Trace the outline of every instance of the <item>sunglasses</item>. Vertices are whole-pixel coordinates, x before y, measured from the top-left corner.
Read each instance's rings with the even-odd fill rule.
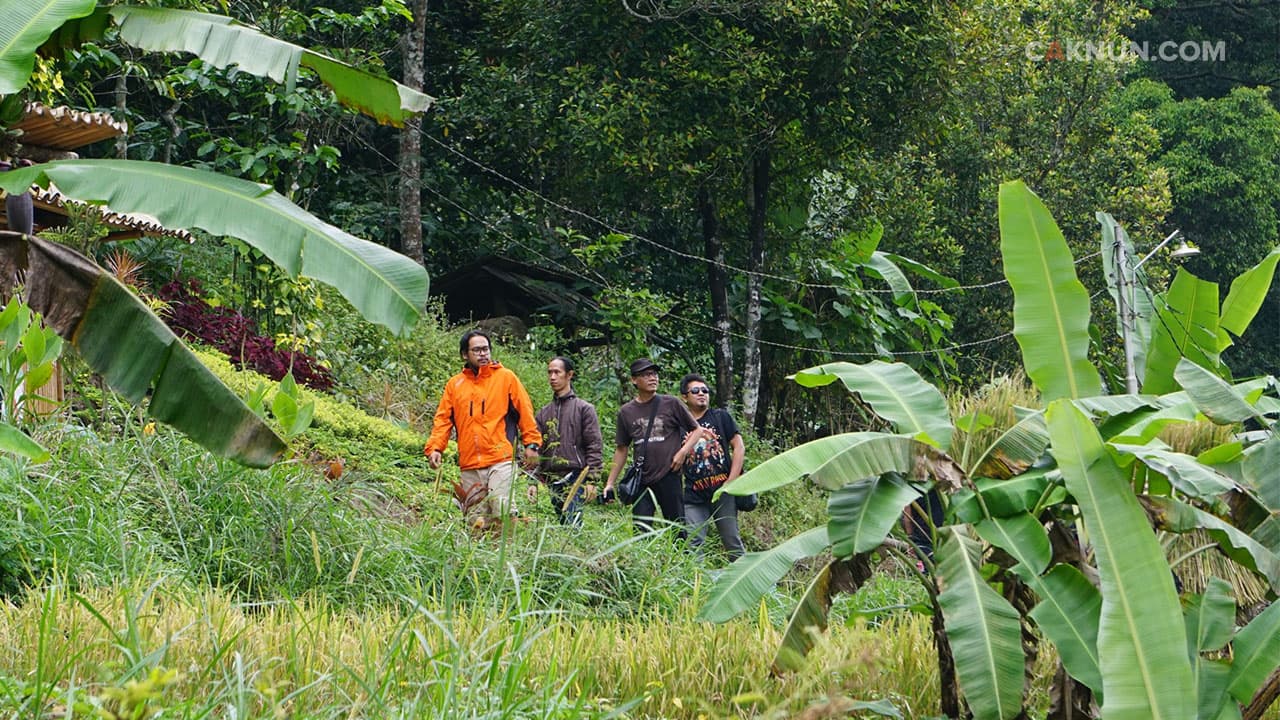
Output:
[[[686,392],[689,394],[709,394],[710,392],[709,388],[705,387],[689,387]]]

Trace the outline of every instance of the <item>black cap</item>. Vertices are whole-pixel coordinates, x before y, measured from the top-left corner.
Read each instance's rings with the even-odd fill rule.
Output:
[[[649,369],[659,370],[659,366],[648,358],[639,358],[630,364],[630,373],[632,377],[637,376]]]

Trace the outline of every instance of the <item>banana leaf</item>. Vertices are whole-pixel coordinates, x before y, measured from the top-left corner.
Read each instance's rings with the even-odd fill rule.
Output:
[[[1056,646],[1063,665],[1071,676],[1088,686],[1101,701],[1103,692],[1097,648],[1097,637],[1102,601],[1098,591],[1077,568],[1064,564],[1055,565],[1048,574],[1041,574],[1051,561],[1052,550],[1048,536],[1042,524],[1032,516],[1025,514],[985,521],[976,525],[975,529],[983,539],[1006,552],[1019,562],[1012,569],[1041,601],[1029,613],[1046,638]]]
[[[791,616],[771,668],[775,674],[802,669],[804,659],[816,644],[816,636],[826,630],[832,598],[837,592],[854,593],[870,574],[870,567],[865,558],[855,558],[850,560],[838,559],[829,563],[815,576]]]
[[[402,334],[415,323],[426,300],[428,282],[423,268],[399,253],[356,237],[319,220],[264,185],[217,174],[176,166],[128,160],[72,160],[45,163],[0,174],[0,189],[20,193],[34,184],[46,187],[53,183],[61,194],[75,201],[105,205],[114,211],[148,214],[166,228],[198,228],[215,235],[233,236],[251,244],[293,277],[301,275],[332,285],[367,318]]]
[[[10,95],[22,89],[26,84],[33,70],[37,49],[62,25],[68,21],[90,15],[96,7],[96,0],[13,0],[0,3],[0,95]]]
[[[264,34],[229,17],[184,10],[138,6],[114,5],[97,14],[108,13],[118,26],[121,40],[143,50],[162,52],[186,51],[221,69],[234,65],[242,71],[281,82],[291,91],[301,66],[309,69],[332,90],[340,103],[386,124],[401,126],[411,117],[427,110],[434,99],[389,79]],[[31,73],[36,49],[74,20],[94,14],[96,3],[88,0],[27,0],[0,3],[0,94],[9,94],[24,87]],[[94,38],[78,27],[72,40],[81,41]],[[106,23],[97,23],[98,34]]]
[[[1130,339],[1134,357],[1135,371],[1140,382],[1143,376],[1147,351],[1151,336],[1151,320],[1155,312],[1151,298],[1145,290],[1145,282],[1140,274],[1132,268],[1137,261],[1133,245],[1123,227],[1108,213],[1097,212],[1095,216],[1101,227],[1101,251],[1107,288],[1117,308],[1121,307],[1117,269],[1115,265],[1116,244],[1122,244],[1129,261],[1119,270],[1124,273],[1125,283],[1130,290],[1124,302],[1134,318],[1134,334]],[[1124,333],[1122,317],[1117,313],[1117,335],[1122,338]]]
[[[879,360],[863,364],[840,362],[830,363],[796,372],[791,379],[805,387],[821,387],[840,380],[850,392],[857,393],[876,414],[892,423],[898,433],[912,435],[945,451],[949,449],[953,431],[946,402],[941,393],[934,385],[926,382],[909,366],[902,363],[886,363]]]
[[[1050,505],[1055,493],[1065,494],[1056,478],[1060,475],[1055,468],[1036,468],[1015,477],[1004,480],[985,478],[974,479],[974,483],[977,493],[963,491],[954,495],[950,507],[950,512],[958,519],[964,522],[977,523],[989,516],[993,518],[1007,517],[1035,511],[1038,503]],[[1049,489],[1056,481],[1057,485],[1053,491]],[[978,494],[982,497],[979,503]]]
[[[1111,447],[1123,455],[1131,455],[1152,470],[1167,478],[1175,488],[1186,495],[1211,501],[1220,495],[1236,488],[1236,483],[1228,477],[1201,463],[1193,456],[1174,452],[1166,448],[1110,443]]]
[[[50,459],[50,453],[30,437],[17,428],[7,423],[0,422],[0,451],[12,453],[36,462],[44,462]]]
[[[1276,472],[1280,465],[1280,435],[1274,434],[1265,441],[1249,448],[1245,453],[1241,466],[1242,481],[1256,491],[1257,495],[1265,501],[1269,510],[1280,510],[1280,472]]]
[[[1003,433],[987,448],[973,465],[970,472],[974,475],[999,479],[1014,477],[1020,474],[1042,457],[1048,446],[1049,440],[1042,412],[1037,411],[1024,417]]]
[[[1169,497],[1153,497],[1144,499],[1152,513],[1156,527],[1172,532],[1183,533],[1195,530],[1204,530],[1226,555],[1236,562],[1266,578],[1273,591],[1280,592],[1280,557],[1275,553],[1240,529],[1214,515]]]
[[[880,546],[901,517],[904,509],[923,494],[909,485],[896,473],[887,473],[879,477],[863,480],[844,486],[833,493],[828,504],[828,535],[831,541],[833,553],[838,557],[848,557],[873,550]]]
[[[1227,297],[1222,305],[1220,323],[1222,327],[1239,337],[1243,334],[1261,307],[1271,286],[1277,262],[1280,262],[1280,247],[1274,249],[1259,263],[1235,278],[1232,282]]]
[[[873,275],[877,275],[888,284],[894,295],[894,302],[900,306],[909,305],[915,296],[913,288],[905,274],[885,253],[874,251],[867,262],[867,267]]]
[[[1220,578],[1210,577],[1203,594],[1192,596],[1187,605],[1185,616],[1188,642],[1188,653],[1194,660],[1202,653],[1219,651],[1231,640],[1234,633],[1235,609],[1236,605],[1231,585]]]
[[[1260,419],[1266,424],[1264,417],[1252,404],[1229,383],[1203,367],[1184,358],[1179,361],[1175,373],[1175,378],[1195,404],[1197,409],[1216,424],[1230,424],[1243,421],[1252,417]]]
[[[1015,609],[989,586],[979,570],[981,562],[981,545],[953,527],[943,530],[943,539],[938,548],[938,569],[944,589],[938,596],[947,637],[954,656],[957,676],[966,700],[976,720],[1023,717],[1022,701],[1024,662],[1019,615]]]
[[[87,258],[64,246],[4,231],[0,235],[0,266],[6,279],[15,277],[15,270],[25,270],[25,285],[29,306],[44,316],[45,322],[76,349],[88,365],[103,376],[108,385],[134,403],[141,402],[150,391],[149,415],[181,431],[210,451],[249,466],[266,468],[285,453],[285,443],[234,393],[223,385],[139,299],[107,272]]]
[[[1142,386],[1143,393],[1162,394],[1177,389],[1174,373],[1181,359],[1185,357],[1203,368],[1214,369],[1218,367],[1219,328],[1217,284],[1199,279],[1183,269],[1179,269],[1171,286],[1166,294],[1157,300],[1157,313],[1161,321],[1153,326],[1153,336]]]
[[[1089,687],[1101,699],[1102,687],[1097,648],[1097,636],[1101,607],[1101,595],[1076,567],[1064,564],[1055,565],[1047,574],[1042,574],[1051,559],[1052,548],[1044,527],[1032,515],[1024,514],[1017,516],[983,521],[974,528],[984,540],[1006,552],[1019,562],[1011,569],[1041,600],[1029,614],[1041,631],[1056,647],[1063,665],[1072,676]]]
[[[830,436],[806,443],[772,457],[717,491],[737,495],[747,495],[778,488],[806,476],[824,488],[834,490],[856,481],[877,477],[887,472],[899,472],[914,480],[922,480],[930,474],[948,486],[957,486],[963,474],[952,460],[931,446],[905,436],[870,432],[858,432]]]
[[[1102,597],[1097,588],[1074,566],[1058,563],[1046,574],[1035,579],[1024,578],[1041,600],[1028,614],[1057,649],[1061,662],[1068,673],[1093,691],[1098,702],[1104,702],[1105,698],[1098,654],[1098,632],[1101,619]]]
[[[1228,660],[1200,658],[1197,670],[1198,718],[1209,720],[1236,720],[1242,717],[1237,703],[1229,701],[1228,690],[1231,668]]]
[[[1090,304],[1088,293],[1076,276],[1073,258],[1061,232],[1044,204],[1020,181],[1002,183],[999,192],[999,221],[1004,272],[1014,293],[1014,334],[1020,348],[1027,373],[1046,400],[1087,397],[1102,394],[1100,375],[1088,360]]]
[[[1022,565],[1029,574],[1038,576],[1044,572],[1052,558],[1052,550],[1047,532],[1041,522],[1028,513],[1024,512],[1019,514],[982,520],[974,525],[974,530],[988,543],[1006,551]]]
[[[755,606],[799,560],[815,556],[830,547],[827,528],[824,524],[801,533],[767,551],[746,553],[729,566],[715,583],[698,615],[699,620],[722,623]]]
[[[1167,405],[1163,400],[1162,396],[1134,394],[1136,395],[1110,395],[1077,399],[1072,402],[1092,420],[1100,420],[1124,415],[1142,410],[1158,409]]]
[[[1106,718],[1172,720],[1192,717],[1196,711],[1193,684],[1180,605],[1163,551],[1121,469],[1113,462],[1095,428],[1080,411],[1067,401],[1053,401],[1046,413],[1053,451],[1069,490],[1077,501],[1095,551],[1101,583],[1102,607],[1098,637],[1098,652],[1105,700],[1102,709]]]
[[[1232,644],[1233,660],[1228,685],[1230,694],[1241,703],[1249,703],[1269,676],[1280,664],[1280,603],[1273,602],[1262,612],[1237,633]]]

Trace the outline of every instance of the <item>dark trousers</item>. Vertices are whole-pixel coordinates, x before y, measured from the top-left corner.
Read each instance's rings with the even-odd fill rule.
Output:
[[[549,486],[550,501],[558,519],[561,524],[576,527],[582,527],[583,504],[585,493],[585,487],[581,486],[576,491],[572,500],[566,503],[568,499],[568,492],[572,486],[572,482],[560,484],[553,484]]]
[[[634,530],[639,534],[653,531],[654,510],[660,507],[664,519],[677,525],[679,537],[683,538],[687,535],[684,523],[683,480],[680,472],[670,472],[656,483],[646,487],[632,507]]]

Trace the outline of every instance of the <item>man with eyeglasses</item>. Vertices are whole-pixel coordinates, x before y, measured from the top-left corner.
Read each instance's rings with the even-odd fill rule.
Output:
[[[514,472],[514,442],[518,436],[523,446],[523,459],[526,467],[533,467],[538,461],[542,437],[537,427],[530,397],[517,376],[492,358],[490,337],[484,331],[472,330],[463,335],[459,346],[464,368],[447,381],[434,418],[432,430],[424,449],[432,468],[439,468],[452,430],[456,430],[462,499],[470,521],[477,527],[486,527],[508,517],[512,504],[512,488]]]
[[[681,379],[679,388],[685,405],[702,428],[702,437],[693,447],[684,465],[684,503],[686,520],[690,529],[690,544],[700,556],[709,524],[713,519],[723,544],[731,559],[738,559],[744,551],[738,525],[736,497],[725,493],[717,500],[711,500],[718,489],[736,480],[742,471],[745,457],[745,443],[734,420],[727,410],[710,407],[710,389],[704,377],[698,374],[688,374]]]
[[[652,532],[655,508],[661,508],[663,516],[667,521],[680,524],[678,533],[684,537],[683,483],[680,471],[692,447],[701,436],[700,427],[684,405],[674,397],[658,393],[659,366],[647,358],[639,358],[630,365],[631,380],[636,389],[636,397],[619,409],[616,427],[613,464],[605,485],[605,496],[610,497],[631,449],[644,458],[642,480],[645,489],[632,506],[634,527],[638,533]]]

